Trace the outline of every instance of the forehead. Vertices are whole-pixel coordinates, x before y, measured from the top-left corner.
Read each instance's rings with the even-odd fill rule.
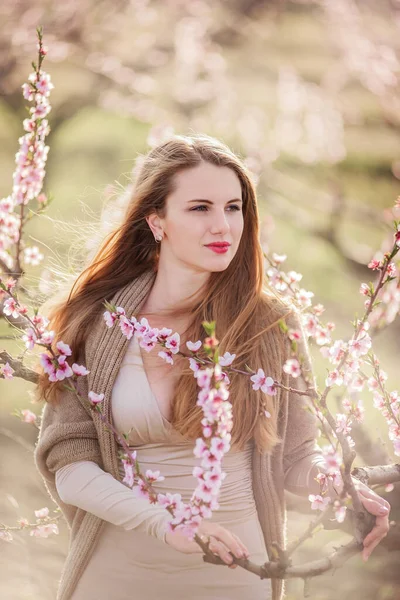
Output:
[[[228,167],[222,166],[218,166],[205,162],[203,162],[195,167],[186,169],[175,174],[174,179],[174,190],[170,196],[176,200],[207,199],[217,202],[219,201],[223,202],[228,201],[234,198],[242,198],[242,194],[240,180],[234,171]]]

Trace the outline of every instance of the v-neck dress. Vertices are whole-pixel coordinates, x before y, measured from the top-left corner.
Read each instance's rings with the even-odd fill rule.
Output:
[[[270,580],[262,580],[241,568],[231,569],[206,563],[202,559],[202,554],[186,554],[179,552],[153,535],[137,529],[128,530],[106,521],[103,527],[100,538],[72,596],[72,600],[157,600],[242,600],[247,597],[256,600],[268,600],[271,596]],[[137,451],[137,458],[143,473],[146,469],[159,470],[166,479],[153,485],[157,492],[179,493],[185,502],[189,501],[196,484],[192,471],[200,462],[193,454],[194,444],[183,437],[161,413],[157,400],[152,391],[145,372],[138,339],[134,335],[130,340],[113,387],[111,397],[113,422],[119,432],[127,434],[130,448]],[[214,512],[211,520],[222,525],[240,538],[248,548],[251,560],[259,564],[269,560],[253,497],[251,468],[252,442],[242,451],[229,451],[224,457],[222,466],[227,475],[222,483],[219,500],[220,508]]]

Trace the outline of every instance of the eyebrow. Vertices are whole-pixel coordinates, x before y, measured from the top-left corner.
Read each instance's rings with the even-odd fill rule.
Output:
[[[213,204],[213,202],[207,199],[192,199],[188,201],[189,203],[196,202],[204,202],[209,204]],[[227,204],[239,202],[243,202],[242,199],[238,198],[234,198],[236,199],[229,200],[227,203]]]

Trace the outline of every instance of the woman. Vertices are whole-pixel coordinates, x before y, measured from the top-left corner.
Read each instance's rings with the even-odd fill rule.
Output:
[[[262,367],[272,378],[298,389],[300,384],[281,371],[291,346],[277,323],[283,316],[291,327],[301,328],[293,310],[264,289],[263,256],[259,241],[259,224],[255,190],[245,166],[228,148],[211,137],[199,136],[177,136],[153,149],[143,160],[122,225],[106,238],[89,267],[80,275],[67,301],[52,309],[50,328],[74,350],[70,362],[85,363],[90,375],[78,379],[79,393],[86,399],[90,390],[104,394],[103,411],[136,452],[141,469],[160,470],[165,480],[154,485],[158,492],[180,493],[187,502],[195,486],[193,446],[201,431],[201,409],[196,404],[196,381],[182,356],[169,365],[154,353],[143,352],[135,335],[128,341],[117,328],[109,329],[104,324],[104,299],[124,308],[128,316],[146,317],[153,328],[167,326],[181,335],[181,349],[188,340],[204,339],[203,320],[215,320],[221,352],[236,353],[234,367]],[[58,600],[109,599],[144,600],[148,598],[234,600],[249,595],[253,600],[282,597],[282,580],[261,580],[233,563],[233,557],[246,556],[260,564],[272,557],[273,542],[285,545],[284,488],[303,496],[320,490],[314,478],[323,467],[315,420],[304,408],[304,397],[282,391],[273,398],[253,389],[249,377],[230,372],[230,400],[233,406],[232,448],[224,457],[223,468],[227,475],[220,490],[220,509],[201,523],[199,534],[210,540],[210,549],[232,568],[226,569],[202,562],[200,547],[178,531],[167,532],[168,513],[162,508],[150,504],[121,482],[124,474],[118,454],[120,447],[95,412],[72,392],[40,375],[39,392],[46,400],[35,458],[51,495],[63,510],[71,529],[71,542],[57,596]],[[305,370],[313,384],[305,343],[300,349],[306,360]],[[366,488],[376,506],[385,502]]]

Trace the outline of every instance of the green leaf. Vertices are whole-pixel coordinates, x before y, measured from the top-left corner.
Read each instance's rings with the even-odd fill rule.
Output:
[[[208,335],[208,336],[212,337],[215,333],[215,328],[216,322],[214,321],[209,322],[205,321],[202,323],[203,327]]]

